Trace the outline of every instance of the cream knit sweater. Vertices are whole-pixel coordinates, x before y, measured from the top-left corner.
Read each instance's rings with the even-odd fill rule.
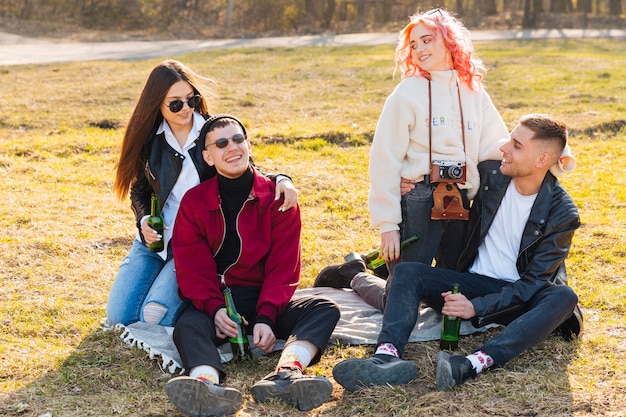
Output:
[[[402,220],[400,204],[400,182],[401,176],[418,182],[423,180],[430,167],[428,123],[432,123],[432,160],[466,162],[467,182],[459,187],[468,190],[468,198],[473,198],[479,183],[478,163],[485,160],[502,158],[499,148],[509,137],[507,128],[485,90],[473,91],[464,83],[459,81],[465,132],[465,156],[464,154],[459,103],[456,83],[457,73],[452,71],[432,71],[432,120],[428,121],[429,111],[428,80],[420,75],[404,79],[387,98],[377,125],[370,153],[369,171],[370,175],[369,206],[372,226],[380,229],[380,233],[399,229],[399,224]]]

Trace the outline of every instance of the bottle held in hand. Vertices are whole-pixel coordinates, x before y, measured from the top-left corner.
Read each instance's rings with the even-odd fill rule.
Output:
[[[453,316],[444,315],[442,321],[442,327],[440,339],[440,349],[445,350],[456,350],[458,347],[459,333],[460,329],[461,319],[457,317]],[[459,294],[459,284],[454,284],[452,291],[452,294]]]
[[[385,265],[385,261],[383,257],[380,257],[380,251],[381,250],[377,249],[365,255],[364,260],[368,269],[375,271],[382,266]],[[408,238],[401,242],[400,249],[401,251],[419,239],[419,236],[416,234]]]
[[[151,252],[161,252],[164,248],[164,238],[163,240],[164,222],[160,208],[159,198],[157,194],[152,194],[151,201],[151,212],[150,216],[147,221],[149,227],[156,231],[161,237],[156,241],[148,245]]]
[[[236,337],[230,337],[229,340],[234,360],[239,361],[247,360],[252,358],[251,352],[245,326],[242,316],[237,311],[235,306],[230,288],[226,287],[223,291],[226,305],[227,313],[230,319],[237,323],[238,331]]]

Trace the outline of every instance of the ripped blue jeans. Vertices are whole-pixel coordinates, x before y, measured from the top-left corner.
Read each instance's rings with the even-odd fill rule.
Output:
[[[171,248],[165,261],[156,253],[151,252],[141,241],[135,239],[128,255],[123,259],[116,277],[110,290],[106,308],[107,320],[110,325],[119,323],[126,325],[139,321],[150,322],[154,321],[145,317],[144,312],[146,305],[150,304],[160,310],[158,316],[163,314],[156,324],[167,326],[174,326],[176,320],[183,307],[183,300],[179,297],[173,258]]]

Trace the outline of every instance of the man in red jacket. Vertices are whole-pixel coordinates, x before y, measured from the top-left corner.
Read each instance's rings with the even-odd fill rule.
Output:
[[[218,175],[189,190],[182,199],[172,240],[174,259],[181,296],[191,302],[177,321],[174,331],[174,340],[188,375],[171,379],[165,387],[169,398],[181,411],[191,416],[215,416],[235,413],[242,404],[242,395],[238,390],[220,385],[225,377],[217,347],[237,335],[237,324],[227,316],[223,291],[224,286],[231,289],[236,309],[243,316],[256,347],[267,353],[272,352],[277,338],[287,340],[275,371],[251,387],[251,394],[257,402],[266,402],[274,397],[302,410],[312,410],[329,399],[333,386],[326,378],[305,376],[301,371],[309,365],[318,361],[339,318],[339,309],[331,300],[320,297],[292,298],[299,282],[300,266],[300,238],[301,224],[299,207],[281,212],[281,201],[275,199],[275,184],[248,163],[251,150],[244,125],[232,115],[215,115],[207,120],[200,133],[206,139],[205,162],[216,167]]]

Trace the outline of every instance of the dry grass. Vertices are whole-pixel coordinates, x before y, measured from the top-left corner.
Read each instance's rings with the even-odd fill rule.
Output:
[[[129,248],[134,231],[133,220],[127,203],[116,202],[110,188],[124,122],[147,74],[157,61],[137,62],[98,62],[0,68],[2,112],[0,116],[0,196],[0,281],[0,416],[152,416],[178,415],[164,394],[164,383],[171,377],[143,352],[125,347],[116,334],[99,330],[108,291],[120,261]],[[521,114],[546,110],[566,120],[573,129],[572,146],[579,160],[576,172],[562,179],[580,209],[583,225],[576,235],[568,263],[571,283],[579,295],[586,315],[586,335],[580,342],[568,343],[554,336],[504,366],[448,393],[434,391],[434,368],[438,342],[410,343],[406,354],[421,368],[417,380],[405,386],[370,388],[349,394],[336,384],[331,401],[310,413],[301,413],[280,404],[257,405],[248,398],[238,416],[442,416],[450,414],[508,416],[616,416],[626,414],[626,306],[624,277],[626,244],[624,115],[626,111],[626,44],[612,41],[540,41],[479,44],[483,58],[493,68],[488,77],[489,92],[510,127]],[[304,225],[302,287],[310,286],[318,270],[356,248],[365,251],[375,245],[378,235],[368,227],[367,205],[369,142],[384,99],[398,81],[391,78],[393,51],[388,47],[216,51],[194,54],[180,58],[201,73],[213,75],[219,83],[222,98],[217,108],[243,116],[251,129],[254,157],[264,170],[291,173],[299,187]],[[261,359],[253,370],[229,365],[229,384],[247,393],[252,383],[273,368],[277,355]],[[330,378],[333,365],[344,358],[369,355],[369,347],[330,345],[323,360],[310,371]],[[478,346],[496,331],[463,338],[463,353]]]

